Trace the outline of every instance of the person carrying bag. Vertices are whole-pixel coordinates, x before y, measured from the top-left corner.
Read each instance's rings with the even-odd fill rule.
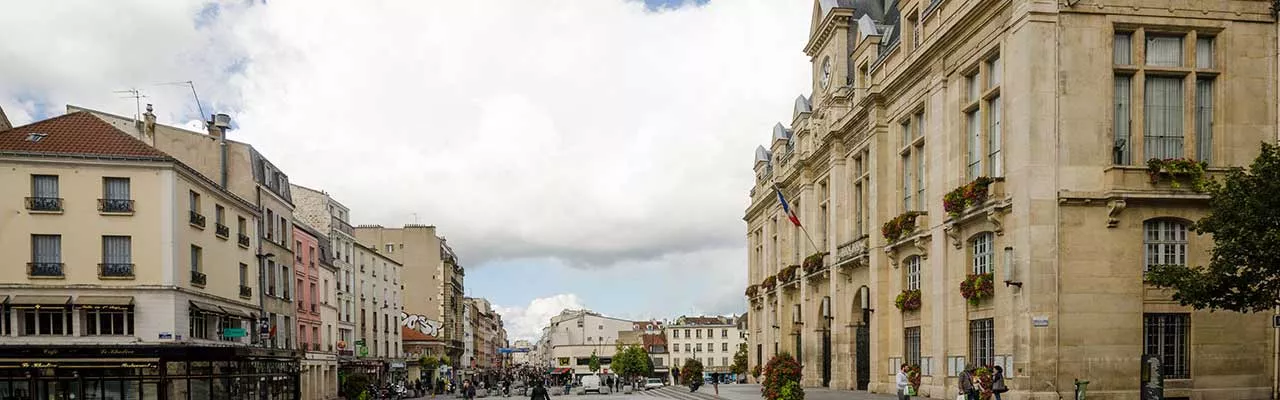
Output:
[[[1001,400],[1001,394],[1008,391],[1002,366],[994,366],[994,371],[991,388],[994,395],[995,400]]]

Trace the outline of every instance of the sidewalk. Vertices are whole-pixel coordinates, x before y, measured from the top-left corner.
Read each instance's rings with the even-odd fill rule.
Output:
[[[880,394],[861,391],[841,390],[825,388],[804,388],[805,400],[890,400],[895,399],[896,395],[888,394]],[[756,384],[733,384],[719,386],[720,397],[729,400],[761,400],[760,385]],[[714,389],[708,385],[700,388],[698,392],[714,393]]]

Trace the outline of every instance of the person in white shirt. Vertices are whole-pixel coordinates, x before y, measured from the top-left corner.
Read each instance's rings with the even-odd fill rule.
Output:
[[[908,394],[908,387],[910,383],[907,372],[908,368],[906,364],[903,364],[900,368],[896,375],[897,395],[900,400],[910,400],[910,396]]]

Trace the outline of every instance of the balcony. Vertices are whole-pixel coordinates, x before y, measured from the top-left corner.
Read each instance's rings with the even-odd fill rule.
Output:
[[[134,201],[127,199],[98,199],[98,211],[102,213],[121,214],[132,214],[134,211]]]
[[[312,343],[312,345],[311,346],[313,351],[320,351],[320,344],[318,343]]]
[[[244,248],[249,248],[250,246],[250,238],[249,236],[242,233],[238,235],[238,245]]]
[[[26,197],[25,200],[27,210],[31,211],[53,213],[63,212],[62,198],[50,197]]]
[[[206,217],[202,215],[195,211],[189,211],[189,223],[194,226],[200,229],[204,229],[206,225]]]
[[[239,288],[239,293],[240,297],[247,298],[248,298],[252,297],[252,288],[248,286],[241,285]]]
[[[63,270],[64,263],[44,262],[33,262],[28,264],[28,273],[29,277],[58,278],[64,277]]]
[[[229,238],[230,231],[229,227],[220,223],[215,223],[215,235],[220,238],[225,240]]]
[[[99,265],[99,278],[133,278],[134,276],[133,270],[134,264],[130,263],[103,263]]]
[[[199,271],[191,271],[191,284],[195,286],[203,287],[207,282],[207,275]]]
[[[344,221],[336,217],[331,217],[333,230],[334,229],[349,236],[354,236],[354,231],[351,225]]]

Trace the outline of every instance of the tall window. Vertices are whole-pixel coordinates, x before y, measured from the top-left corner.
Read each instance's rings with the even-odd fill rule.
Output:
[[[22,332],[23,336],[46,335],[72,335],[71,313],[66,304],[52,305],[42,305],[38,308],[28,308],[20,309],[20,322],[22,326]]]
[[[248,287],[248,265],[243,263],[239,263],[239,285],[242,287]]]
[[[225,208],[219,204],[215,204],[215,223],[219,226],[225,226],[226,223],[225,218]]]
[[[194,191],[189,191],[189,210],[193,213],[200,214],[201,209],[201,195]]]
[[[100,210],[106,212],[127,212],[132,210],[132,206],[130,203],[130,178],[113,178],[109,177],[103,179],[103,187],[104,195],[102,203],[100,205]]]
[[[132,335],[134,328],[134,315],[132,306],[96,306],[92,308],[86,308],[85,313],[85,328],[84,330],[86,335]]]
[[[903,143],[900,152],[902,161],[901,166],[903,181],[902,187],[903,205],[903,211],[923,211],[925,207],[925,163],[923,127],[925,123],[923,110],[913,114],[901,123]]]
[[[1193,158],[1208,162],[1212,161],[1214,79],[1219,75],[1215,68],[1214,37],[1203,32],[1152,32],[1145,29],[1117,32],[1113,40],[1113,60],[1115,71],[1113,110],[1113,161],[1119,164],[1131,164],[1153,158]],[[1130,139],[1134,122],[1141,124],[1142,140],[1137,142]],[[1194,136],[1188,137],[1183,124],[1189,117],[1193,122]],[[1139,90],[1143,97],[1139,110],[1133,109],[1132,100]],[[1132,154],[1140,151],[1143,160],[1133,160]]]
[[[969,326],[969,359],[972,364],[978,366],[986,366],[993,365],[994,361],[994,326],[993,319],[987,318],[988,319],[971,320]]]
[[[133,265],[131,257],[131,237],[127,236],[102,236],[102,264],[98,275],[106,277],[126,277],[133,276]]]
[[[190,248],[190,263],[191,271],[196,272],[202,272],[202,248],[198,246],[192,245]]]
[[[820,248],[826,248],[828,237],[828,205],[830,198],[829,188],[825,180],[819,183],[819,214],[818,227],[819,237],[817,243]]]
[[[276,274],[276,270],[274,261],[268,259],[266,268],[268,276],[266,280],[267,284],[266,293],[267,295],[276,296],[276,280],[277,282]]]
[[[1159,357],[1164,374],[1166,379],[1190,379],[1189,358],[1189,314],[1182,313],[1166,314],[1153,314],[1144,314],[1144,353]]]
[[[1002,61],[997,54],[986,59],[970,73],[964,76],[966,95],[962,110],[964,114],[964,129],[966,152],[966,179],[971,181],[981,176],[1003,177],[1002,104],[999,91],[1002,80]]]
[[[869,154],[868,150],[863,150],[856,155],[854,159],[854,181],[853,185],[854,191],[854,211],[855,223],[854,239],[867,235],[866,205],[865,201],[869,178],[867,165],[869,164]]]
[[[32,260],[29,271],[30,276],[63,276],[64,273],[61,258],[61,235],[32,235]]]
[[[907,290],[920,290],[921,286],[921,256],[909,256],[905,262],[906,280],[905,285]]]
[[[1145,221],[1144,226],[1144,238],[1145,256],[1144,273],[1154,266],[1169,265],[1185,266],[1187,250],[1187,229],[1185,224],[1177,220],[1163,219]]]
[[[993,234],[989,232],[985,232],[978,235],[971,240],[972,263],[973,267],[972,273],[977,274],[984,274],[993,272],[994,261],[993,242]]]
[[[905,328],[904,333],[904,360],[907,365],[921,365],[921,328],[917,326]]]

